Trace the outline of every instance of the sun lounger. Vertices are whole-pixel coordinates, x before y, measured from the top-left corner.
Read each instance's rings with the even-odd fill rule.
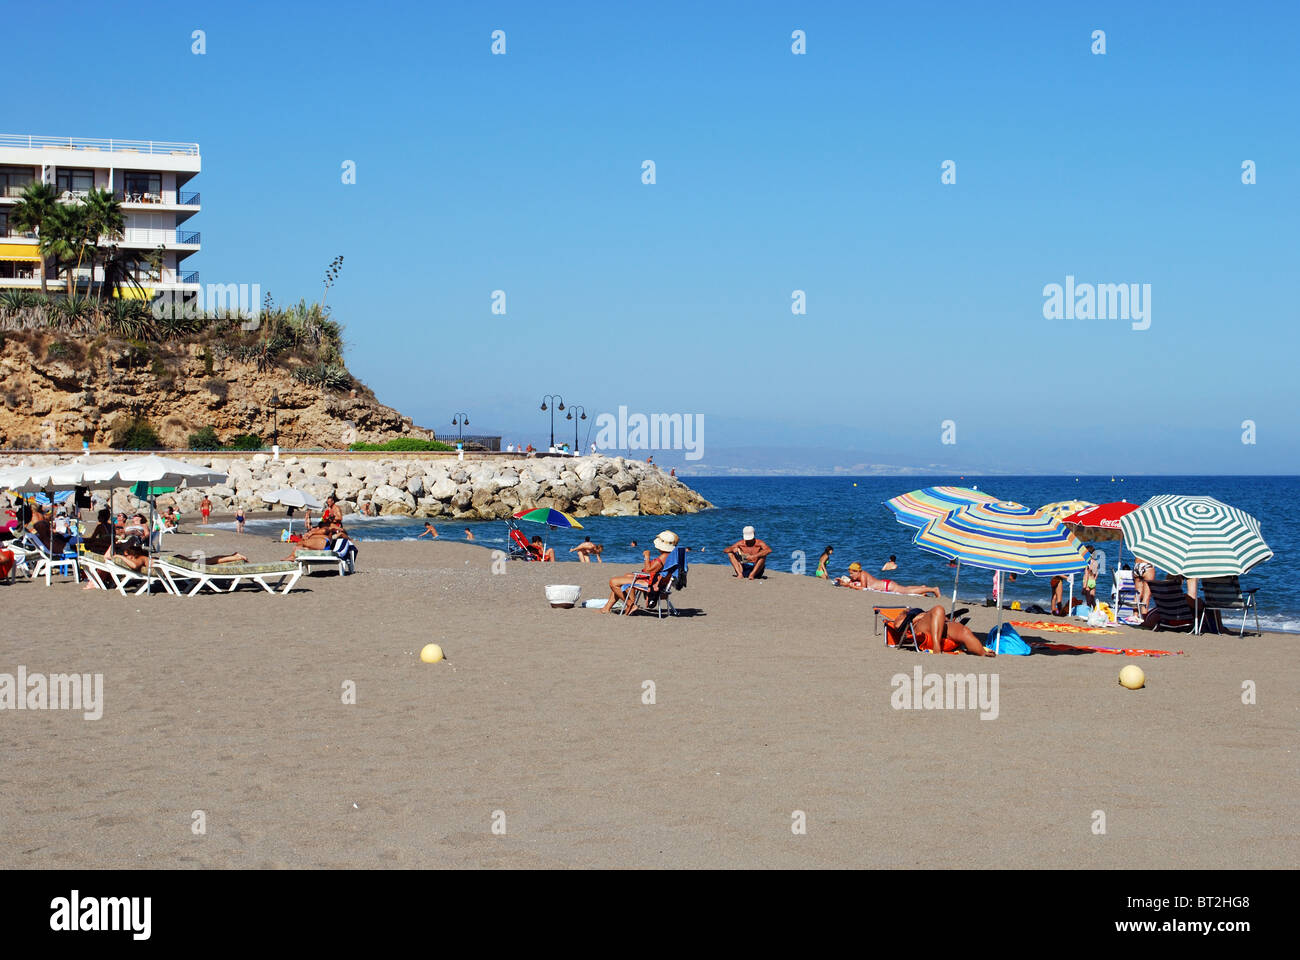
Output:
[[[253,583],[270,593],[288,594],[303,573],[303,567],[295,562],[201,564],[178,556],[160,556],[154,558],[155,565],[173,591],[180,595],[192,596],[207,588],[217,593],[232,592],[242,585]]]
[[[354,552],[348,551],[345,556],[341,556],[328,548],[327,550],[298,550],[295,555],[296,561],[303,565],[305,573],[310,574],[315,568],[320,567],[327,569],[337,569],[339,575],[349,575],[355,571]]]
[[[1247,612],[1253,612],[1255,620],[1257,634],[1261,632],[1254,592],[1259,588],[1251,588],[1243,591],[1238,577],[1234,576],[1203,579],[1204,603],[1196,629],[1200,633],[1207,611],[1240,611],[1242,616],[1239,636],[1244,636]]]
[[[1191,630],[1195,620],[1183,580],[1154,580],[1149,584],[1157,618],[1154,624],[1154,629]]]
[[[90,582],[99,588],[107,590],[114,589],[123,595],[139,595],[148,592],[151,583],[160,583],[167,592],[174,592],[163,576],[156,572],[152,577],[126,567],[116,558],[107,558],[102,555],[86,550],[80,558],[80,565]]]

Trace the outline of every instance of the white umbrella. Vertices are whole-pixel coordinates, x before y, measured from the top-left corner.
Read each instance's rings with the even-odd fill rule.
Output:
[[[319,509],[323,507],[322,502],[307,492],[291,488],[280,488],[273,491],[264,492],[261,497],[264,502],[273,504],[278,503],[287,507],[298,508],[309,508]],[[289,517],[290,533],[292,530],[292,516]]]
[[[112,474],[102,479],[120,481],[121,485],[144,484],[150,487],[197,487],[214,485],[226,482],[229,476],[225,473],[171,458],[149,455],[122,461],[112,466]],[[152,497],[146,497],[150,510],[150,531],[154,528],[155,503]],[[153,538],[152,533],[149,539],[150,561],[152,556]],[[146,575],[146,593],[150,573]],[[106,472],[110,465],[105,464],[102,472]],[[150,562],[149,571],[153,568]]]

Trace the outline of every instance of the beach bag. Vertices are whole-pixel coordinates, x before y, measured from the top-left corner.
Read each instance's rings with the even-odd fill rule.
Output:
[[[1008,655],[1021,656],[1032,654],[1032,650],[1013,627],[1005,623],[999,628],[995,628],[990,631],[985,646],[991,649],[995,648],[1000,656]]]
[[[1108,626],[1110,621],[1105,611],[1099,607],[1092,610],[1088,617],[1087,623],[1091,627],[1101,627]]]

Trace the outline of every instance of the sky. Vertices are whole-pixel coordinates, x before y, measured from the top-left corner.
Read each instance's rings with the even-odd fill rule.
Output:
[[[208,282],[258,283],[280,303],[319,298],[330,259],[346,258],[328,302],[344,326],[349,367],[386,402],[444,435],[462,410],[478,432],[545,447],[551,436],[541,397],[556,393],[589,413],[578,443],[593,441],[598,414],[682,414],[704,424],[698,460],[679,450],[632,451],[697,473],[910,470],[1031,473],[1300,473],[1296,266],[1300,243],[1300,58],[1294,53],[1300,10],[1294,3],[1009,4],[713,3],[140,3],[125,17],[96,4],[66,3],[58,54],[35,42],[9,45],[0,133],[199,141],[203,211],[186,224],[203,232],[203,252],[188,262]],[[1069,319],[1045,316],[1045,286],[1073,282],[1149,288],[1148,327],[1121,318]],[[48,34],[49,12],[32,3],[6,11],[10,36]],[[572,421],[557,420],[557,440],[573,441]],[[505,291],[505,315],[493,313],[493,291]],[[496,30],[505,31],[505,54],[491,52]],[[129,71],[104,55],[129,50]]]

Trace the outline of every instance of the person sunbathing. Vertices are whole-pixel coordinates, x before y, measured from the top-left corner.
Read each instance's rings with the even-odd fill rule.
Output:
[[[322,551],[328,549],[330,540],[337,530],[341,532],[342,528],[336,525],[324,524],[311,528],[305,533],[300,541],[285,561],[295,561],[299,551]]]
[[[138,537],[132,537],[124,547],[118,553],[116,559],[119,564],[138,573],[150,571],[152,566],[152,558],[144,551],[142,543]]]
[[[860,563],[856,562],[849,565],[849,573],[832,582],[836,585],[902,595],[931,596],[937,599],[940,595],[938,588],[924,585],[904,585],[888,579],[881,580],[876,578],[862,568]]]
[[[555,552],[553,548],[546,548],[541,537],[536,534],[531,540],[529,549],[533,552],[535,559],[544,562],[555,562],[556,558]]]
[[[205,557],[201,557],[197,555],[193,558],[195,562],[201,562],[208,565],[231,563],[246,563],[250,562],[248,558],[237,552],[228,555],[224,555]]]
[[[611,595],[600,612],[608,614],[613,612],[613,606],[622,599],[624,603],[623,615],[628,615],[636,605],[627,593],[639,578],[647,578],[653,583],[662,572],[665,564],[678,544],[678,536],[671,531],[663,531],[654,541],[655,548],[661,552],[658,556],[651,556],[649,551],[644,551],[645,562],[641,571],[612,578],[608,581]]]
[[[948,618],[942,605],[936,605],[929,610],[918,613],[910,620],[920,650],[934,651],[937,637],[940,652],[948,653],[963,649],[969,654],[987,657],[996,657],[995,652],[985,647],[970,629],[963,624]],[[887,629],[897,632],[896,636],[901,637],[909,616],[909,611],[903,611],[896,618],[886,620]]]

